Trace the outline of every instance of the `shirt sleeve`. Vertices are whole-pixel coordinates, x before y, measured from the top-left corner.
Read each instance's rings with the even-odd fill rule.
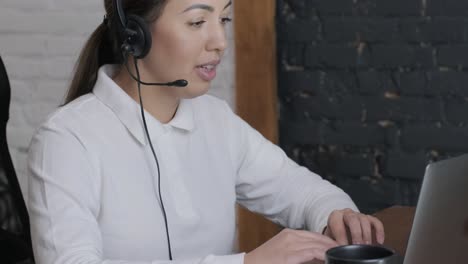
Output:
[[[100,229],[97,221],[100,208],[100,183],[97,166],[93,166],[90,156],[82,142],[69,131],[51,126],[41,128],[32,140],[28,157],[28,168],[29,190],[28,210],[30,215],[31,233],[36,264],[161,264],[165,263],[184,264],[243,264],[244,254],[239,254],[220,256],[211,255],[194,259],[170,261],[164,260],[156,260],[148,262],[104,259]]]
[[[333,210],[349,208],[358,211],[356,206],[348,195],[339,188],[304,167],[300,166],[288,157],[283,150],[266,139],[228,108],[229,132],[230,130],[232,155],[238,176],[236,186],[236,190],[238,202],[249,210],[263,215],[272,221],[286,227],[297,229],[306,229],[316,232],[321,232],[326,227],[328,218]]]

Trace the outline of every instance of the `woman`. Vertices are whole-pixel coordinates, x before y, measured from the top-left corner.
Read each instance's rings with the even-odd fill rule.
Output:
[[[326,250],[339,244],[356,243],[371,243],[373,235],[382,244],[384,237],[382,224],[375,218],[359,213],[347,194],[286,157],[282,150],[269,142],[232,112],[222,100],[206,95],[226,46],[225,25],[229,20],[232,5],[229,0],[156,0],[124,1],[122,12],[141,16],[148,25],[152,42],[147,55],[138,54],[130,39],[135,30],[122,33],[114,1],[104,0],[107,19],[96,29],[82,52],[65,105],[52,114],[36,133],[31,144],[29,156],[29,205],[34,252],[37,264],[68,263],[166,263],[171,260],[177,263],[286,263],[296,264],[323,258]],[[235,253],[235,202],[291,229],[286,229],[266,243],[249,253]],[[159,83],[182,79],[188,82],[186,87],[143,86],[141,91],[145,111],[140,110],[139,82]]]

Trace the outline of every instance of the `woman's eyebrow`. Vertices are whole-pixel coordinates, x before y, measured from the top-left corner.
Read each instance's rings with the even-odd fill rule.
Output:
[[[214,7],[204,4],[194,4],[183,11],[182,13],[184,13],[194,9],[201,9],[206,10],[210,12],[214,12]],[[232,5],[232,1],[230,0],[223,9],[224,10],[230,6]]]

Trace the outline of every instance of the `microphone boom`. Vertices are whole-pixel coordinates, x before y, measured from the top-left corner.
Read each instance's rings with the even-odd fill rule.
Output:
[[[127,60],[126,62],[125,60],[125,65],[129,74],[137,83],[149,86],[162,86],[181,87],[185,87],[188,85],[188,81],[183,79],[176,80],[171,82],[163,83],[154,83],[144,82],[140,80],[140,79],[133,75],[128,66]]]

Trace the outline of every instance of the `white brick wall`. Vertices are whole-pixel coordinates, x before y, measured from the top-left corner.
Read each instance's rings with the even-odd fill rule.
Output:
[[[25,172],[27,148],[34,131],[49,113],[55,109],[62,101],[66,92],[73,67],[82,46],[91,32],[101,23],[104,13],[102,0],[0,0],[0,52],[8,72],[12,88],[12,101],[10,109],[10,119],[7,132],[9,145],[13,160],[25,198],[27,198],[27,181]],[[232,27],[228,31],[230,45],[210,93],[227,100],[232,107],[234,106],[234,65]]]

